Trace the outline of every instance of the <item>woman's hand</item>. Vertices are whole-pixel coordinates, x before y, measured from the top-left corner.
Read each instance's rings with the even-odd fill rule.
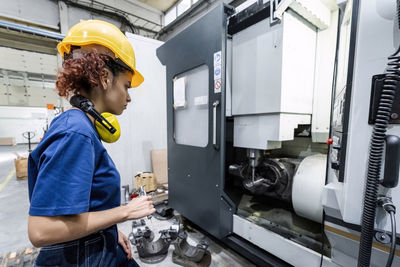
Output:
[[[127,255],[127,259],[133,259],[131,250],[131,246],[129,241],[127,237],[121,232],[118,229],[118,243],[123,249]]]
[[[127,213],[127,220],[130,220],[139,219],[149,215],[155,212],[152,199],[151,196],[143,196],[132,199],[125,207],[124,207]]]
[[[151,196],[137,197],[131,201],[126,205],[106,210],[89,212],[73,215],[43,216],[29,216],[28,223],[28,232],[29,238],[33,245],[37,247],[48,246],[54,244],[71,241],[91,234],[127,220],[139,219],[149,215],[155,212]]]

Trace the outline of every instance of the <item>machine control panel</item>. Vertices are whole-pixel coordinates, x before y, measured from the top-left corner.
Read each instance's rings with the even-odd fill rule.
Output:
[[[334,135],[333,137],[328,140],[328,145],[330,145],[330,165],[333,170],[335,170],[335,173],[338,179],[339,179],[340,159],[340,150],[341,152],[340,138],[338,135]]]
[[[384,73],[379,75],[374,75],[372,78],[371,96],[370,101],[370,105],[368,123],[373,125],[375,122],[377,110],[379,105],[380,97],[382,93],[385,77]],[[400,94],[397,89],[395,94],[389,122],[391,124],[400,124]],[[400,82],[397,80],[397,88],[400,88]]]

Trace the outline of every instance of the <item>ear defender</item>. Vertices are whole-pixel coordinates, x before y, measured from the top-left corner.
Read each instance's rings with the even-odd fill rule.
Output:
[[[102,141],[109,143],[113,143],[117,141],[120,137],[121,132],[119,123],[115,115],[112,114],[107,112],[105,112],[100,115],[105,119],[101,122],[100,123],[97,119],[95,123],[95,124],[97,132],[98,132]],[[107,124],[111,127],[113,127],[111,129],[108,127],[103,126]],[[113,133],[110,132],[114,129]]]
[[[79,95],[73,95],[70,100],[70,104],[74,107],[78,108],[84,112],[90,114],[95,120],[95,126],[101,140],[105,142],[110,143],[116,142],[119,138],[121,133],[119,123],[115,115],[106,112],[101,114],[95,110],[94,105],[91,101],[83,96]]]

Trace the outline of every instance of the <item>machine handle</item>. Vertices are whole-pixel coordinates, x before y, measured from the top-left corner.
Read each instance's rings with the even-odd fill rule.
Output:
[[[217,143],[217,118],[216,111],[217,113],[217,108],[220,102],[218,101],[220,100],[215,100],[213,104],[213,145],[216,150],[219,150],[219,147]]]
[[[398,183],[399,174],[400,156],[400,137],[392,135],[386,135],[386,147],[384,173],[384,177],[381,183],[384,187],[391,188],[396,187]]]

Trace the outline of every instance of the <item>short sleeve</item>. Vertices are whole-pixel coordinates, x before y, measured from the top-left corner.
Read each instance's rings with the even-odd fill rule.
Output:
[[[54,140],[44,151],[41,156],[37,165],[38,170],[35,184],[33,189],[29,214],[35,216],[49,216],[79,214],[88,211],[94,170],[94,149],[92,141],[89,137],[78,133],[70,132]]]

